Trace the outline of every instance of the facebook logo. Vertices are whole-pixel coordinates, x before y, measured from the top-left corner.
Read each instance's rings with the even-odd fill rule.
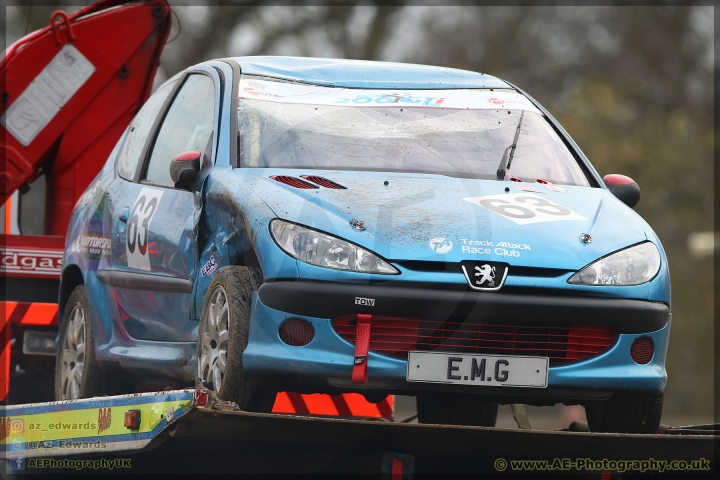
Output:
[[[24,458],[23,456],[11,456],[10,459],[10,466],[11,470],[24,470],[25,467]]]

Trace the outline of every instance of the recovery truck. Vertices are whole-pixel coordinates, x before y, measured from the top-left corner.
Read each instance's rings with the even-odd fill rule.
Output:
[[[582,434],[582,424],[559,432],[529,431],[521,413],[516,416],[521,430],[392,423],[393,397],[372,404],[357,394],[332,395],[279,393],[272,414],[241,413],[235,405],[216,401],[207,391],[192,389],[169,390],[53,403],[53,383],[57,329],[57,295],[67,226],[71,211],[148,95],[171,27],[171,9],[165,0],[103,0],[68,15],[60,10],[51,15],[50,25],[26,36],[8,48],[0,64],[2,99],[0,148],[3,158],[0,181],[3,209],[3,233],[0,237],[0,271],[3,284],[0,306],[0,402],[9,406],[0,409],[0,460],[6,473],[35,468],[61,471],[68,466],[57,458],[79,459],[70,468],[120,469],[131,466],[134,472],[207,472],[211,463],[212,471],[289,473],[382,472],[395,479],[417,473],[508,472],[520,469],[570,470],[590,472],[621,471],[616,464],[588,463],[592,459],[652,460],[657,463],[639,466],[648,470],[692,468],[707,473],[713,464],[712,452],[717,426],[672,427],[657,435]],[[45,182],[43,235],[22,234],[19,212],[27,187]],[[569,468],[507,462],[513,459],[584,458],[592,454],[593,458]]]

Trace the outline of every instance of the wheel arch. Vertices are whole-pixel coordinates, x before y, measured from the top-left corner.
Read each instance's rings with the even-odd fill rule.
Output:
[[[72,264],[65,267],[61,275],[58,302],[58,321],[60,322],[63,316],[65,307],[72,292],[78,285],[84,285],[84,279],[80,269],[76,264]]]
[[[251,247],[246,250],[242,252],[232,261],[232,265],[237,266],[243,266],[250,267],[258,271],[263,276],[260,280],[262,284],[264,279],[264,275],[262,269],[257,253],[253,247]]]

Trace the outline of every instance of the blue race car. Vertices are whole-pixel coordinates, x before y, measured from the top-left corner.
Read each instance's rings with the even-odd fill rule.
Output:
[[[630,178],[611,174],[602,179],[567,133],[541,105],[514,85],[489,75],[454,69],[391,63],[287,57],[245,57],[205,62],[177,74],[158,89],[139,112],[74,210],[68,233],[60,291],[60,328],[56,375],[56,398],[73,399],[120,392],[140,382],[159,381],[198,385],[250,411],[269,411],[277,391],[337,393],[358,392],[375,402],[389,394],[416,395],[419,422],[494,426],[499,403],[584,404],[592,431],[653,432],[658,428],[666,379],[665,362],[670,326],[670,282],[667,260],[655,232],[631,208],[639,199],[640,189]]]

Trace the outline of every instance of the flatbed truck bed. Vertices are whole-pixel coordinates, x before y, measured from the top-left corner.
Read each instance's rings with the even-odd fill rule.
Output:
[[[214,401],[208,391],[186,389],[170,391],[3,407],[0,413],[0,459],[4,473],[28,473],[32,471],[59,472],[72,466],[100,471],[130,468],[132,473],[243,473],[302,474],[383,473],[394,479],[422,473],[530,473],[583,473],[593,476],[637,471],[629,461],[637,461],[639,469],[680,473],[712,473],[715,467],[714,453],[718,425],[667,428],[666,433],[649,435],[503,429],[496,428],[398,423],[380,420],[367,420],[243,412],[230,403]]]

